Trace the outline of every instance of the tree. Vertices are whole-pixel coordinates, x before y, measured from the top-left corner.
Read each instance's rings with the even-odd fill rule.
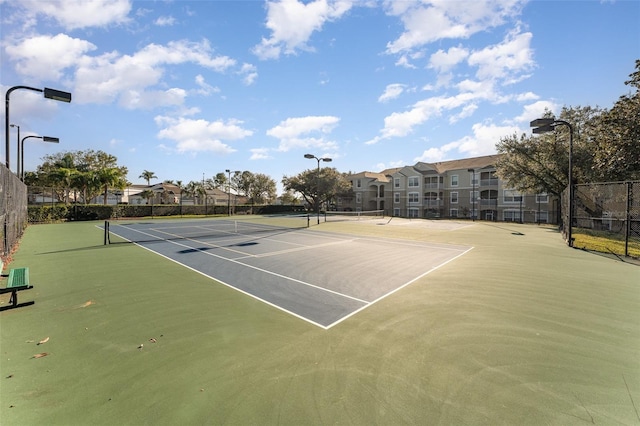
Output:
[[[255,174],[245,175],[246,171],[243,175],[243,186],[245,194],[250,200],[252,204],[263,204],[268,203],[276,198],[276,182],[271,178],[268,175],[259,173]]]
[[[220,172],[215,175],[215,176],[213,180],[213,188],[217,188],[224,187],[227,183],[227,176],[224,172]]]
[[[334,168],[325,167],[320,169],[319,175],[317,169],[306,170],[297,175],[289,177],[284,175],[282,182],[285,190],[293,193],[297,193],[301,194],[305,201],[317,211],[323,203],[327,203],[339,196],[351,195],[352,191],[351,184],[344,174],[340,173]]]
[[[624,83],[636,89],[635,93],[621,96],[611,110],[603,112],[598,124],[598,138],[595,149],[594,164],[600,180],[607,181],[636,180],[640,178],[640,60],[636,60],[636,71],[630,75],[630,79]]]
[[[568,184],[569,150],[569,131],[566,126],[558,126],[555,131],[537,136],[518,135],[516,134],[502,138],[496,146],[498,152],[504,155],[496,163],[497,175],[504,180],[513,188],[522,192],[547,193],[559,196]],[[559,118],[572,124],[574,130],[573,149],[573,171],[574,182],[587,182],[592,181],[594,176],[593,166],[593,141],[595,137],[596,121],[602,110],[597,108],[585,107],[563,108]],[[552,117],[551,112],[546,112],[544,117]]]
[[[148,205],[149,204],[149,200],[154,197],[154,192],[151,190],[148,189],[143,191],[140,194],[141,197],[146,200],[146,204]]]
[[[287,205],[296,205],[300,203],[300,202],[299,198],[295,195],[295,193],[289,190],[283,193],[280,197],[282,204]]]
[[[147,184],[147,186],[150,186],[150,180],[158,177],[151,171],[144,170],[140,176],[138,177],[146,180]]]
[[[52,186],[57,188],[57,197],[68,202],[69,193],[79,191],[85,204],[100,193],[106,191],[110,187],[123,188],[126,184],[127,167],[118,166],[116,157],[101,151],[87,150],[81,151],[63,152],[45,156],[44,161],[37,169],[37,183],[44,186]]]

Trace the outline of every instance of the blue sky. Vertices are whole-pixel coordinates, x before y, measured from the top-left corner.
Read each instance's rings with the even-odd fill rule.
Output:
[[[471,1],[258,1],[0,0],[1,47],[0,56],[2,94],[11,86],[51,87],[73,93],[70,105],[43,99],[40,93],[22,90],[11,93],[10,122],[21,127],[21,135],[46,135],[60,138],[60,145],[28,141],[25,146],[25,170],[34,170],[44,154],[93,148],[115,155],[129,170],[128,180],[143,184],[142,171],[153,171],[160,180],[188,181],[210,178],[227,169],[269,174],[281,188],[280,179],[318,165],[302,156],[306,153],[333,158],[332,166],[343,172],[380,171],[385,168],[493,154],[500,137],[528,131],[528,123],[548,109],[558,113],[562,106],[598,106],[610,109],[618,97],[630,91],[624,84],[640,55],[640,1],[527,1],[515,0]],[[11,167],[15,170],[16,129],[11,129]]]

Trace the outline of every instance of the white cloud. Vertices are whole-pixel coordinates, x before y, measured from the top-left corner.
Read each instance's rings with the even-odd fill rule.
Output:
[[[477,123],[472,126],[473,136],[466,136],[452,143],[456,145],[458,152],[464,156],[469,157],[488,155],[497,153],[495,146],[501,138],[515,134],[522,133],[522,129],[516,126],[497,126],[493,124],[487,124]]]
[[[236,120],[227,120],[226,122],[221,120],[209,122],[203,119],[192,119],[180,118],[176,119],[168,116],[157,116],[155,119],[157,125],[164,127],[157,134],[158,138],[163,139],[168,139],[174,141],[176,145],[176,151],[180,153],[189,152],[210,151],[221,154],[226,154],[237,151],[224,142],[238,140],[253,135],[252,131],[241,128],[242,121]]]
[[[423,152],[421,156],[414,158],[413,162],[425,162],[430,163],[442,161],[446,160],[451,158],[449,152],[456,148],[457,144],[450,143],[438,148],[434,147],[428,149]]]
[[[247,63],[243,63],[242,67],[238,73],[243,77],[243,81],[245,85],[249,86],[254,83],[258,76],[257,67],[251,64]]]
[[[30,15],[40,14],[48,16],[54,19],[67,30],[72,30],[91,27],[104,27],[116,24],[123,24],[129,22],[128,14],[131,10],[131,2],[128,0],[49,0],[45,1],[35,0],[20,0],[20,6],[27,10]]]
[[[550,111],[556,111],[560,109],[560,105],[557,104],[551,101],[538,101],[531,104],[524,106],[523,111],[521,115],[514,118],[514,121],[518,123],[528,123],[533,120],[539,118],[543,116],[545,112]]]
[[[206,96],[211,94],[212,93],[219,93],[220,89],[216,87],[210,85],[206,82],[204,77],[200,74],[195,77],[195,83],[201,88],[197,90],[198,95],[199,94],[204,95]]]
[[[469,54],[468,50],[462,47],[452,47],[447,52],[440,50],[430,56],[429,64],[428,67],[438,70],[440,72],[448,71],[456,65],[467,58]]]
[[[270,136],[280,139],[279,151],[287,151],[298,148],[310,148],[312,147],[327,150],[333,150],[337,149],[337,142],[326,140],[323,135],[329,134],[333,130],[340,120],[338,117],[330,116],[308,116],[306,117],[289,118],[265,132]],[[315,137],[311,135],[319,133],[321,137]]]
[[[223,72],[235,65],[235,60],[225,56],[214,56],[206,39],[199,43],[183,40],[170,42],[166,45],[149,44],[132,55],[122,55],[117,52],[111,52],[95,57],[85,56],[78,60],[76,75],[76,87],[74,91],[78,103],[107,103],[121,97],[121,104],[128,108],[135,108],[139,105],[147,105],[127,101],[138,99],[142,96],[131,96],[132,92],[141,94],[149,88],[161,83],[165,65],[177,65],[187,63],[193,63],[218,72]],[[170,89],[164,96],[153,95],[159,103],[155,106],[176,105],[176,89]]]
[[[479,67],[476,75],[480,80],[493,79],[499,79],[503,80],[503,84],[509,84],[519,81],[528,76],[521,73],[530,71],[534,66],[532,51],[530,44],[533,35],[529,32],[525,33],[512,32],[501,43],[487,47],[481,50],[471,53],[468,60],[469,65]]]
[[[170,16],[163,16],[158,18],[157,18],[155,22],[154,21],[155,25],[160,26],[172,26],[176,23],[176,19],[174,17]]]
[[[253,53],[261,59],[276,59],[283,53],[288,55],[296,53],[300,50],[312,50],[307,44],[311,36],[315,31],[319,31],[326,22],[338,19],[352,7],[352,1],[334,0],[317,0],[305,3],[297,0],[267,1],[267,17],[266,26],[271,32],[271,38],[262,38],[261,43],[253,47]]]
[[[70,37],[64,33],[53,36],[44,35],[32,37],[15,44],[8,44],[5,49],[9,58],[16,63],[15,67],[17,72],[27,77],[31,77],[41,80],[54,80],[61,79],[65,69],[76,66],[86,53],[96,49],[95,45],[87,41]]]
[[[266,148],[254,148],[249,151],[253,154],[250,156],[250,160],[262,160],[274,158],[269,154],[270,149]]]
[[[508,18],[519,14],[525,0],[493,0],[484,2],[476,1],[448,1],[402,2],[389,0],[385,3],[388,15],[399,17],[404,25],[404,31],[395,41],[387,43],[387,53],[394,54],[412,50],[424,45],[438,40],[456,38],[467,38],[476,33],[502,24]]]
[[[383,103],[396,98],[400,96],[404,92],[406,85],[397,83],[387,85],[383,94],[378,98],[378,102],[382,102]]]

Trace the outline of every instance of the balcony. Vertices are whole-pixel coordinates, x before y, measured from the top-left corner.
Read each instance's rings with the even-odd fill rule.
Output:
[[[497,178],[491,178],[489,179],[481,179],[480,182],[480,187],[494,186],[497,187],[498,185],[499,179]]]

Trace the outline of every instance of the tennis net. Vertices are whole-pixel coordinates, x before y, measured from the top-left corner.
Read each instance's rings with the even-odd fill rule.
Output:
[[[384,210],[373,210],[369,211],[329,211],[325,212],[325,222],[342,221],[356,221],[363,220],[380,219],[384,218]]]
[[[255,235],[267,235],[301,229],[309,227],[309,215],[299,215],[238,216],[202,219],[180,220],[170,220],[162,221],[125,223],[116,221],[105,222],[105,244],[112,244],[111,236],[118,236],[130,242],[140,243],[167,240],[202,240],[220,238],[231,238]]]

